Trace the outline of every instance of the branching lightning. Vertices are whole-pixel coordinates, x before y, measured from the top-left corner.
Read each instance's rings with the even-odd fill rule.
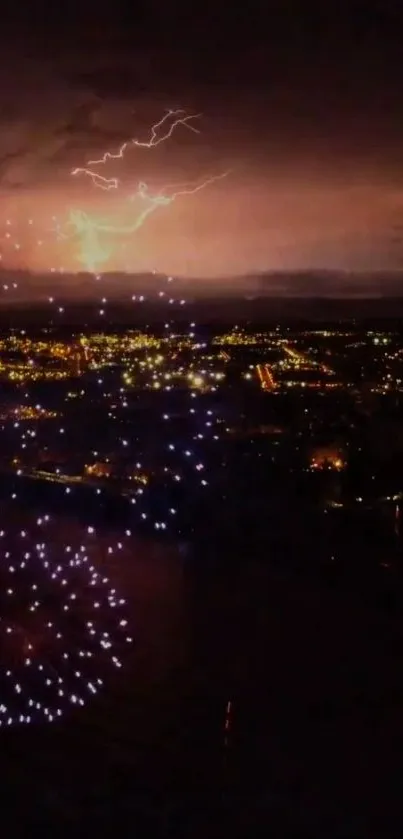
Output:
[[[71,173],[73,175],[83,173],[90,177],[94,185],[106,191],[113,189],[117,189],[119,185],[119,181],[117,178],[113,178],[109,179],[102,176],[89,170],[90,169],[74,168]]]
[[[161,119],[151,127],[151,133],[149,141],[141,141],[134,139],[124,142],[120,147],[116,153],[107,151],[101,158],[87,161],[86,167],[76,167],[72,170],[71,175],[78,175],[83,174],[90,177],[95,186],[107,191],[118,188],[120,183],[119,179],[115,178],[106,178],[93,171],[87,167],[98,166],[113,160],[123,159],[126,150],[131,146],[145,148],[149,149],[159,145],[171,137],[176,128],[180,125],[184,126],[195,133],[200,133],[198,129],[191,124],[191,120],[200,118],[202,114],[197,114],[187,115],[182,109],[176,110],[169,109]],[[164,127],[171,117],[175,117],[166,131],[160,134],[160,130]]]
[[[154,194],[150,193],[147,183],[140,182],[135,193],[128,196],[128,200],[132,202],[138,199],[145,204],[133,221],[120,225],[101,221],[80,210],[71,210],[66,226],[73,232],[62,234],[63,238],[78,238],[80,243],[78,259],[89,271],[94,272],[111,257],[113,246],[103,247],[100,242],[100,234],[107,234],[113,236],[133,234],[139,230],[147,219],[157,208],[170,206],[178,197],[194,194],[211,184],[226,177],[229,172],[210,176],[199,182],[166,185]],[[196,133],[201,133],[191,122],[202,115],[200,114],[187,115],[184,110],[168,110],[164,116],[151,127],[150,136],[147,141],[132,140],[124,142],[116,152],[106,152],[98,159],[88,161],[85,167],[76,167],[70,172],[73,176],[84,175],[90,178],[94,186],[106,191],[120,189],[121,183],[117,177],[106,178],[90,167],[97,167],[123,158],[130,147],[137,147],[150,149],[159,145],[170,138],[177,127],[181,125]]]

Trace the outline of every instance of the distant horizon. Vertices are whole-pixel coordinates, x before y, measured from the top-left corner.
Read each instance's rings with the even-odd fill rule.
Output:
[[[378,276],[403,276],[403,267],[368,268],[356,269],[328,267],[324,265],[319,267],[274,268],[266,269],[253,269],[243,272],[220,273],[215,275],[197,275],[177,273],[171,276],[176,280],[185,280],[191,282],[217,282],[221,280],[242,279],[261,277],[290,276],[307,275],[318,276],[322,275],[371,277]],[[18,267],[8,266],[3,263],[0,267],[0,275],[7,273],[37,277],[61,278],[70,276],[91,278],[93,280],[99,277],[125,276],[130,277],[151,276],[167,278],[172,275],[167,271],[158,271],[151,269],[135,271],[119,270],[111,270],[95,272],[83,270],[69,271],[38,270],[25,267]]]
[[[0,271],[0,306],[18,305],[56,300],[81,303],[97,301],[101,303],[104,298],[109,303],[132,299],[139,295],[167,302],[183,298],[187,300],[259,298],[264,299],[339,299],[346,300],[403,298],[403,269],[363,271],[350,271],[327,268],[317,269],[277,270],[249,272],[245,274],[225,275],[214,278],[180,276],[170,277],[166,274],[153,271],[132,273],[120,271],[111,271],[96,275],[84,271],[59,273],[8,268],[1,266]]]

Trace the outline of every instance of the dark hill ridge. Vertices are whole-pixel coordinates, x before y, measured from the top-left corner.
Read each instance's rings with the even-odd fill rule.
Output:
[[[41,274],[3,269],[0,273],[0,302],[8,303],[35,301],[46,301],[51,296],[65,299],[99,300],[105,295],[109,299],[122,300],[133,294],[144,294],[157,298],[162,289],[167,297],[194,299],[214,297],[236,298],[241,296],[279,298],[336,298],[349,299],[395,297],[403,297],[403,272],[377,272],[367,273],[331,271],[298,271],[255,273],[230,277],[226,276],[213,278],[193,277],[175,277],[171,279],[165,274],[151,272],[127,274],[116,272],[105,272],[98,281],[93,275],[85,273]]]

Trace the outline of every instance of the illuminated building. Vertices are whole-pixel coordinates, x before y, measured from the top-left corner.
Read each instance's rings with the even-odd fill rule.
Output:
[[[312,470],[326,470],[326,469],[339,471],[345,468],[346,464],[346,461],[344,453],[340,447],[332,446],[323,446],[315,449],[311,456],[310,465]]]

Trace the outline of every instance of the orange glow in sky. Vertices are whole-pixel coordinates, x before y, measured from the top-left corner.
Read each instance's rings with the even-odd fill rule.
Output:
[[[102,269],[135,272],[154,270],[183,276],[208,277],[236,275],[255,270],[274,270],[318,266],[365,269],[372,262],[373,267],[383,267],[387,256],[394,256],[387,242],[380,248],[379,231],[392,224],[401,204],[401,192],[392,185],[385,187],[358,184],[347,187],[319,179],[308,186],[296,178],[293,182],[266,175],[260,183],[252,171],[242,176],[235,171],[228,178],[212,184],[195,195],[183,196],[169,206],[159,207],[151,213],[141,228],[132,232],[128,228],[145,208],[141,197],[131,203],[81,183],[72,185],[67,181],[63,188],[50,186],[7,200],[0,198],[0,254],[3,267],[20,268],[36,271],[82,271],[91,250]],[[123,234],[105,232],[87,242],[87,254],[83,253],[82,240],[68,223],[77,207],[105,228],[122,228]]]

